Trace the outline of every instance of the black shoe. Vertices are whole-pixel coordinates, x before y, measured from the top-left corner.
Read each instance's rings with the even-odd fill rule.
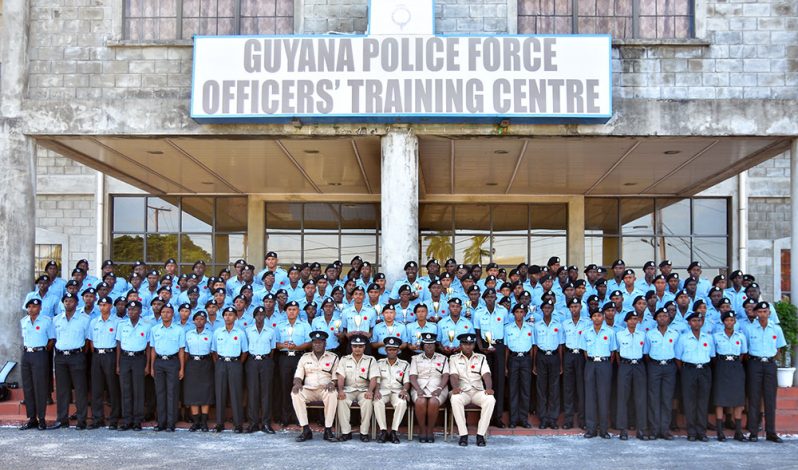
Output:
[[[116,429],[119,431],[126,431],[132,428],[130,427],[132,426],[125,424],[121,425]]]
[[[532,425],[527,421],[525,421],[521,423],[521,426],[526,429],[528,429],[532,428]]]
[[[758,440],[758,435],[754,433],[750,433],[748,437],[748,441],[751,442],[757,442]]]
[[[243,433],[243,428],[240,424],[239,426],[235,426],[233,431],[235,432],[233,433],[239,434]]]
[[[744,442],[747,440],[742,432],[735,432],[734,436],[734,440],[742,442]]]
[[[167,432],[175,432],[175,427],[173,426],[169,426],[164,430]]]
[[[571,422],[566,421],[563,425],[563,429],[572,429],[573,427],[573,423]]]
[[[132,430],[137,431],[141,431],[142,429],[142,427],[140,423],[136,424],[135,423],[132,427]]]
[[[69,424],[67,420],[63,422],[56,422],[51,426],[46,429],[50,430],[54,430],[62,428],[67,429],[65,428],[69,428]]]
[[[27,430],[32,429],[40,427],[39,426],[38,420],[33,419],[35,420],[30,420],[25,424],[19,427],[19,430]]]
[[[326,441],[332,442],[336,442],[337,440],[332,429],[333,428],[325,428],[323,438]]]
[[[99,422],[95,421],[90,425],[88,427],[89,430],[95,430],[102,427],[106,427],[105,426],[104,422],[100,421]]]
[[[262,426],[261,431],[268,434],[275,434],[275,432],[273,428],[272,428],[270,424],[266,424]]]
[[[224,430],[224,425],[222,424],[217,424],[214,428],[214,432],[219,433],[223,432]]]
[[[599,436],[603,439],[611,439],[612,436],[607,432],[604,432],[599,434]]]
[[[647,436],[648,438],[648,440],[652,441],[657,440],[658,436],[656,434],[652,433]]]
[[[675,438],[670,432],[666,432],[666,433],[660,435],[659,437],[664,440],[670,441],[675,439]]]
[[[702,435],[697,436],[697,440],[698,440],[702,442],[707,442],[709,441],[708,437],[704,434],[700,434]]]
[[[717,433],[717,440],[720,442],[724,442],[727,440],[725,435],[723,431],[721,430],[720,429]]]
[[[619,439],[624,441],[628,440],[628,435],[626,431],[621,431],[620,436],[619,434]]]
[[[691,442],[695,442],[696,440],[696,436],[691,435],[687,437],[687,440]]]
[[[37,427],[38,429],[38,430],[42,431],[47,430],[47,426],[45,421],[44,420],[40,420]]]
[[[393,444],[398,444],[400,443],[400,439],[398,435],[397,431],[392,430],[390,434],[390,439]]]
[[[352,433],[350,432],[351,433],[341,434],[338,439],[340,442],[344,442],[348,441],[352,439]]]
[[[427,443],[435,443],[435,440],[434,433],[427,436]]]
[[[360,433],[360,441],[363,442],[370,442],[371,440],[370,436],[367,434]]]
[[[309,426],[304,426],[301,434],[296,438],[296,442],[304,442],[312,439],[312,433]]]
[[[591,439],[589,438],[594,438],[598,435],[593,431],[588,431],[584,434],[584,438]]]
[[[468,446],[468,436],[466,435],[462,436],[460,436],[459,440],[458,445],[464,447]]]
[[[247,432],[248,433],[254,433],[254,432],[259,430],[261,428],[256,424],[252,424],[248,427]]]
[[[510,429],[514,429],[516,428],[516,424],[514,423],[510,423],[509,426]]]
[[[378,433],[376,440],[377,443],[385,443],[386,438],[387,434],[388,434],[386,430],[380,430]]]
[[[539,424],[539,429],[546,429],[548,427],[548,423],[545,421],[541,420]]]
[[[776,434],[770,434],[770,433],[766,435],[766,440],[769,441],[776,443],[783,443],[783,439],[781,438]]]
[[[492,426],[502,429],[504,429],[506,426],[502,421],[501,419],[496,419],[491,422]]]
[[[108,430],[117,430],[117,425],[115,424],[111,424],[108,426]]]
[[[480,435],[476,435],[476,443],[478,447],[485,447],[486,445],[486,441],[484,436]]]
[[[640,431],[639,430],[636,434],[636,438],[637,440],[648,441],[649,439],[648,435]]]
[[[162,426],[158,425],[153,428],[154,433],[155,432],[160,432],[166,430],[166,426]]]
[[[70,420],[77,420],[77,415],[76,413],[71,415],[67,418]]]
[[[76,430],[86,430],[87,428],[87,426],[85,422],[79,422],[81,423],[77,423],[75,427]]]
[[[556,422],[557,421],[550,421],[548,425],[549,428],[552,429],[559,429],[559,427]]]

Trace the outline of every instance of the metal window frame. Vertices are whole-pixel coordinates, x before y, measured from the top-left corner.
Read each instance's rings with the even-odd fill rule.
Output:
[[[631,37],[625,39],[640,39],[640,0],[632,0],[632,11],[631,15],[632,25]],[[688,0],[688,7],[689,23],[688,32],[689,38],[695,38],[696,10],[696,0]],[[571,0],[571,7],[572,11],[571,18],[572,34],[579,34],[578,21],[579,17],[578,6],[578,0]],[[668,16],[680,17],[683,15],[669,15]],[[655,15],[658,16],[667,16],[665,15]],[[593,16],[598,18],[598,15]]]

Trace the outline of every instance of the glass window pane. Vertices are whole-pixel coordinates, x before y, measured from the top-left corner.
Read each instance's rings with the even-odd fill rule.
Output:
[[[225,232],[243,232],[247,230],[247,217],[248,203],[247,198],[241,198],[225,197],[223,198],[217,198],[216,205],[216,231]]]
[[[279,256],[281,266],[290,264],[301,261],[301,236],[298,234],[284,234],[266,233],[266,251],[275,251]]]
[[[654,199],[620,199],[620,206],[622,232],[624,235],[645,234],[654,234]]]
[[[490,248],[489,237],[486,235],[476,235],[472,236],[455,236],[455,258],[460,262],[466,264],[482,264],[490,262]]]
[[[492,261],[503,266],[512,266],[513,268],[520,263],[525,262],[528,256],[528,237],[524,236],[493,236]]]
[[[604,265],[604,245],[602,237],[585,237],[585,264],[595,264],[599,266]]]
[[[455,207],[455,230],[459,232],[476,233],[489,233],[490,229],[490,211],[488,205],[459,205]]]
[[[530,225],[533,233],[549,235],[556,233],[560,233],[564,234],[567,229],[567,204],[532,204],[530,207]]]
[[[590,198],[585,198],[585,228],[598,234],[618,234],[618,199]]]
[[[246,238],[244,234],[217,234],[215,237],[215,246],[214,259],[215,263],[226,266],[238,259],[246,259]]]
[[[187,263],[193,263],[199,260],[210,262],[212,258],[211,254],[213,251],[211,234],[181,234],[181,245],[180,249],[181,253],[180,262]]]
[[[448,259],[454,257],[454,249],[453,249],[451,232],[437,232],[439,233],[421,234],[421,255],[419,259],[425,262],[431,258],[436,258],[440,263],[444,263]]]
[[[350,232],[374,233],[379,223],[380,214],[375,204],[356,204],[344,203],[340,205],[341,217],[341,228]]]
[[[376,259],[376,235],[361,235],[341,234],[341,259],[346,263],[358,254],[363,260],[373,263]]]
[[[145,232],[144,215],[145,197],[113,197],[113,232]]]
[[[144,238],[140,235],[116,234],[113,237],[111,254],[111,258],[116,261],[123,262],[129,261],[130,262],[142,259],[143,257]]]
[[[302,208],[302,204],[270,203],[266,203],[266,228],[274,230],[297,230],[301,229]]]
[[[503,205],[496,205],[492,207],[493,213],[493,233],[516,234],[522,234],[526,235],[528,232],[528,205]]]
[[[339,259],[339,252],[338,248],[339,244],[337,234],[306,234],[304,237],[304,244],[303,261],[308,262],[318,262],[322,264],[327,264]]]
[[[699,235],[727,235],[727,209],[728,205],[726,199],[693,199],[693,233]]]
[[[182,200],[182,221],[181,230],[191,232],[211,232],[213,221],[213,209],[214,203],[212,198],[184,197]]]
[[[166,260],[170,258],[178,259],[178,234],[147,234],[147,261],[161,264]]]
[[[451,232],[453,225],[452,219],[453,215],[453,206],[449,205],[427,204],[422,204],[419,208],[419,227],[422,232],[428,231],[431,232],[435,231],[442,232]]]
[[[690,199],[658,199],[657,204],[658,222],[657,233],[665,235],[690,235]]]
[[[709,238],[695,237],[693,240],[693,260],[701,262],[703,266],[710,267],[726,267],[728,264],[727,256],[728,250],[727,246],[728,240],[726,237]]]
[[[674,269],[686,269],[691,261],[690,237],[675,237],[658,237],[657,258],[659,260],[667,259],[671,261]]]
[[[178,201],[178,197],[170,197],[166,198],[147,198],[147,232],[179,232],[179,210],[177,206]]]
[[[321,230],[328,231],[337,231],[339,228],[339,213],[340,209],[338,204],[320,203],[318,204],[304,204],[304,230],[309,231]]]
[[[566,264],[567,244],[567,238],[562,236],[532,236],[530,239],[530,254],[529,263],[544,266],[551,256],[559,256],[563,261],[562,265]]]
[[[647,261],[654,260],[654,245],[655,241],[654,237],[622,237],[622,257],[628,267],[643,266]],[[637,271],[638,276],[642,275],[641,271]]]

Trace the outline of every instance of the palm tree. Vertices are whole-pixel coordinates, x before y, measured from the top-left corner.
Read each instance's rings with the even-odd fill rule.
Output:
[[[464,250],[464,258],[463,262],[466,264],[482,264],[482,257],[490,257],[490,251],[481,247],[491,237],[483,235],[472,237],[472,245]]]
[[[436,258],[443,264],[443,261],[453,257],[453,248],[451,234],[450,232],[438,232],[438,235],[428,235],[424,236],[424,240],[430,242],[426,249],[426,255],[427,259]]]

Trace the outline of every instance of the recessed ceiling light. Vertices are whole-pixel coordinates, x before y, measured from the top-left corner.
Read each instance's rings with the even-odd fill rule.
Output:
[[[150,150],[146,153],[153,155],[161,155],[165,152],[162,151],[154,150]]]
[[[673,155],[681,153],[681,151],[679,150],[667,150],[663,152],[665,153],[663,154],[668,155]]]
[[[341,186],[341,183],[339,182],[332,182],[327,184],[330,186]]]
[[[319,150],[308,149],[303,151],[305,152],[303,153],[310,154],[316,154],[320,153]]]
[[[201,181],[200,183],[204,185],[212,185],[215,184],[211,181]]]
[[[632,182],[628,182],[623,184],[625,186],[634,186],[638,184],[639,183]]]
[[[496,182],[490,182],[486,183],[486,186],[498,186],[498,183]]]
[[[510,153],[506,150],[496,150],[495,149],[494,154],[507,154]]]

